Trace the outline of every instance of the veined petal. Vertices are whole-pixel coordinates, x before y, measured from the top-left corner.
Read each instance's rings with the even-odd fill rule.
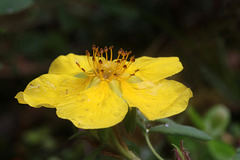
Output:
[[[192,97],[192,93],[191,90],[182,84],[178,82],[171,80],[164,80],[166,79],[159,81],[157,85],[148,81],[137,83],[128,83],[127,81],[123,81],[122,84],[122,91],[123,99],[125,99],[131,108],[132,107],[137,107],[149,120],[153,120],[168,117],[179,113],[185,110],[188,104],[188,100]]]
[[[87,56],[83,55],[76,55],[72,53],[69,54],[65,56],[62,55],[58,57],[54,60],[50,66],[49,71],[50,74],[62,74],[75,75],[83,71],[77,66],[76,61],[79,65],[80,63],[81,68],[83,68],[87,71],[92,69],[91,68],[88,63],[87,58]]]
[[[137,58],[136,60],[130,67],[127,71],[127,72],[131,74],[132,73],[136,70],[138,69],[139,71],[135,74],[136,76],[144,81],[151,81],[155,82],[163,79],[173,75],[179,72],[183,69],[183,67],[178,57],[164,57],[156,58],[148,57],[144,56],[144,57]]]
[[[121,98],[117,96],[115,92],[111,89],[106,81],[102,81],[97,85],[81,92],[77,95],[71,97],[60,104],[57,108],[57,115],[61,118],[65,119],[69,119],[76,127],[86,129],[90,129],[105,128],[110,127],[122,121],[124,118],[128,110],[128,106],[126,102]]]
[[[64,101],[64,98],[77,94],[84,89],[85,89],[91,80],[91,78],[76,78],[72,76],[67,75],[63,75],[45,74],[35,79],[29,83],[24,91],[25,92],[19,92],[15,97],[18,101],[20,103],[24,104],[28,104],[33,107],[40,107],[42,106],[51,108],[55,108],[60,102]]]

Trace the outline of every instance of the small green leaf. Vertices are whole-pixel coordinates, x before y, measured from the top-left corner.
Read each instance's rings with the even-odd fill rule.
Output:
[[[169,119],[165,118],[166,119],[157,120],[155,121],[166,123],[164,124],[158,125],[151,128],[150,128],[149,132],[157,132],[161,133],[166,134],[178,135],[185,136],[201,140],[206,141],[208,141],[212,139],[211,137],[202,131],[199,130],[195,128],[183,125],[178,124],[173,121]]]
[[[218,160],[232,160],[232,156],[233,157],[235,153],[235,149],[232,146],[220,141],[215,140],[210,142],[209,141],[208,146],[209,150],[213,157]]]
[[[6,15],[15,13],[23,10],[29,7],[33,4],[33,1],[31,0],[0,0],[0,15]]]

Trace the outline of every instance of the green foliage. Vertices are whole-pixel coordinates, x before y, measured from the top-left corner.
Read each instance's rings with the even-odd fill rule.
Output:
[[[102,144],[104,144],[108,142],[110,129],[108,128],[104,129],[98,129],[97,132],[99,139]]]
[[[60,120],[53,116],[56,111],[50,111],[28,109],[19,106],[12,98],[16,92],[25,88],[26,82],[31,80],[41,73],[46,73],[51,61],[59,55],[70,53],[84,54],[84,49],[90,49],[93,43],[100,46],[113,45],[117,48],[125,48],[132,51],[136,57],[143,56],[178,56],[185,67],[183,72],[172,79],[178,79],[193,90],[194,96],[186,112],[173,117],[175,126],[180,128],[180,132],[173,128],[170,132],[174,134],[168,134],[169,129],[163,121],[151,122],[137,113],[136,123],[138,127],[134,127],[135,122],[128,119],[122,127],[128,126],[127,130],[132,132],[126,134],[124,129],[120,130],[128,147],[136,153],[140,152],[141,159],[151,160],[155,158],[145,142],[143,136],[147,131],[153,146],[158,153],[167,159],[173,159],[173,147],[168,145],[172,143],[179,147],[180,140],[184,140],[184,146],[190,153],[191,160],[217,160],[223,157],[230,160],[235,146],[239,146],[240,132],[239,106],[240,94],[240,60],[239,1],[210,0],[194,1],[155,1],[87,0],[80,1],[72,0],[0,0],[0,72],[1,104],[2,108],[0,116],[0,149],[1,159],[61,160],[65,159],[70,160],[83,159],[89,156],[100,160],[117,159],[108,155],[104,155],[98,151],[100,136],[103,141],[106,137],[104,132],[90,134],[90,132],[72,132],[71,123]],[[194,126],[212,136],[212,141],[200,141],[181,131],[186,128],[195,131]],[[240,156],[238,151],[232,160],[238,160]],[[153,128],[158,127],[158,132],[149,131]],[[49,120],[53,126],[49,127]],[[77,77],[83,77],[80,73]]]
[[[212,107],[211,108],[205,115],[204,117],[205,131],[205,132],[209,133],[211,136],[216,137],[217,137],[223,134],[223,132],[227,129],[225,128],[229,125],[230,119],[230,113],[227,107],[223,105],[216,105]]]
[[[211,154],[215,159],[220,160],[231,160],[235,153],[235,150],[233,146],[232,148],[232,146],[220,141],[215,140],[208,143],[208,148]]]
[[[13,14],[17,12],[21,11],[27,8],[32,7],[30,6],[34,3],[33,2],[32,0],[0,0],[0,15],[4,15]]]
[[[104,145],[101,145],[101,146],[97,148],[84,158],[83,160],[95,160],[97,156],[104,147]]]
[[[237,148],[237,151],[236,156],[235,154],[232,160],[240,160],[240,148]]]
[[[208,135],[202,131],[199,130],[195,128],[183,125],[178,124],[169,119],[165,118],[167,119],[161,119],[156,121],[159,121],[166,124],[164,124],[158,125],[150,128],[149,132],[157,132],[166,134],[186,136],[188,137],[197,139],[207,141],[212,140],[212,138]]]

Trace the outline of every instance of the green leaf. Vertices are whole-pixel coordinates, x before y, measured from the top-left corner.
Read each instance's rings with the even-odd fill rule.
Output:
[[[202,131],[199,130],[195,128],[183,125],[178,124],[173,121],[169,119],[165,118],[166,119],[157,120],[155,121],[166,123],[164,124],[158,125],[151,128],[150,128],[149,132],[157,132],[165,134],[178,135],[185,136],[201,140],[206,141],[208,141],[212,139],[211,137]]]
[[[232,160],[232,156],[233,157],[235,153],[235,149],[232,146],[220,141],[215,140],[210,142],[209,141],[208,146],[209,150],[213,157],[218,160]]]
[[[187,113],[192,123],[197,127],[202,130],[204,130],[205,126],[204,121],[203,119],[193,107],[189,107],[187,110]]]
[[[213,107],[207,112],[207,113],[204,118],[205,128],[205,132],[209,133],[211,136],[215,137],[219,136],[224,132],[230,121],[230,113],[229,109],[226,106],[222,105],[217,105]]]
[[[29,7],[33,4],[33,1],[31,0],[0,0],[0,15],[6,15],[15,13],[23,10]]]
[[[134,152],[137,156],[140,156],[140,150],[138,145],[137,144],[130,141],[126,139],[124,139],[124,140],[127,145],[129,149],[130,150]]]

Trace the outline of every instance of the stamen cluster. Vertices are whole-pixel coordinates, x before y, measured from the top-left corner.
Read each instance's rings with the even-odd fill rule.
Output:
[[[103,48],[96,47],[96,45],[93,45],[92,48],[93,52],[93,56],[91,58],[90,53],[88,50],[85,51],[87,58],[89,64],[92,69],[92,70],[87,72],[84,68],[81,68],[80,64],[76,62],[76,63],[81,70],[88,76],[98,76],[101,80],[110,81],[113,79],[127,79],[135,75],[136,72],[140,71],[138,69],[133,72],[135,73],[130,74],[125,74],[126,70],[131,66],[131,64],[135,62],[135,56],[131,56],[129,59],[129,55],[133,52],[131,51],[125,51],[121,48],[118,52],[118,58],[113,60],[113,46],[108,47],[106,46]],[[110,57],[109,57],[108,53],[110,50]]]

